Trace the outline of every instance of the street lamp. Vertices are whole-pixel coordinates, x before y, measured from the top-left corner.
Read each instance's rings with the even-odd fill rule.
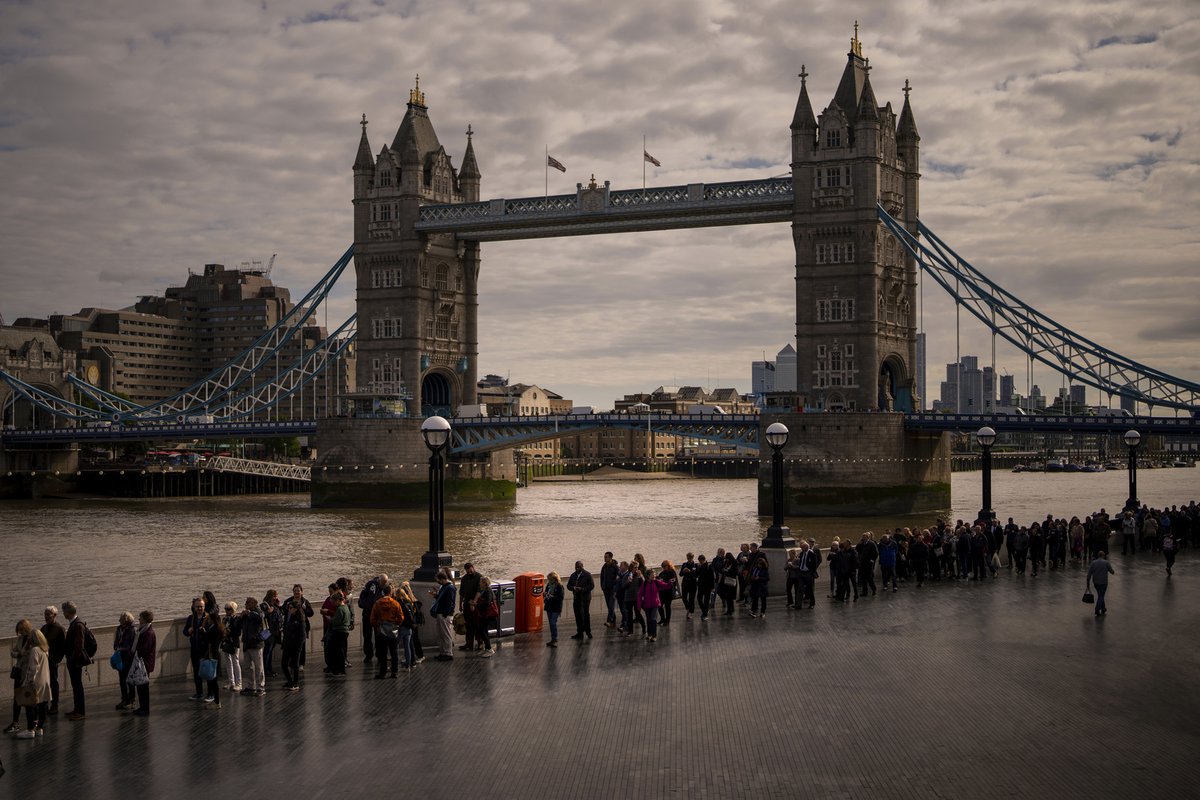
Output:
[[[790,430],[782,423],[776,422],[769,425],[764,436],[772,449],[772,487],[773,521],[762,544],[763,547],[781,548],[794,547],[796,542],[790,535],[790,531],[783,523],[784,510],[783,471],[782,450],[788,440]]]
[[[435,583],[438,571],[452,563],[450,554],[445,552],[444,523],[444,453],[450,438],[451,424],[442,416],[433,416],[424,420],[421,426],[421,434],[427,447],[431,452],[429,463],[429,491],[429,550],[422,557],[421,566],[414,572],[413,581]]]
[[[1129,450],[1128,472],[1129,476],[1129,495],[1125,505],[1125,510],[1136,512],[1140,507],[1140,503],[1137,497],[1137,464],[1136,451],[1141,439],[1141,434],[1136,429],[1130,429],[1124,434],[1123,439]]]
[[[985,426],[976,431],[976,438],[982,450],[982,507],[979,513],[979,520],[991,521],[995,516],[991,506],[991,448],[995,441],[997,435],[995,430],[989,426]]]

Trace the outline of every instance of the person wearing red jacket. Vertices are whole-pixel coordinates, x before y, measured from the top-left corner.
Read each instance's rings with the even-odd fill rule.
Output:
[[[375,628],[377,649],[378,669],[375,676],[377,680],[388,677],[388,659],[390,654],[391,665],[390,678],[396,678],[399,666],[399,631],[404,621],[404,613],[400,604],[393,596],[392,586],[385,586],[382,590],[383,594],[372,605],[370,623]],[[386,622],[389,627],[383,627]]]

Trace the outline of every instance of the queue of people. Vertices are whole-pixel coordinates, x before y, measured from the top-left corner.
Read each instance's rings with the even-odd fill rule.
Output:
[[[856,543],[835,536],[824,552],[811,537],[787,553],[785,591],[787,609],[814,609],[821,569],[829,570],[829,599],[844,604],[910,583],[920,590],[929,581],[994,581],[1002,568],[1020,575],[1065,569],[1068,562],[1087,562],[1085,601],[1092,597],[1096,617],[1106,616],[1105,594],[1113,566],[1106,558],[1111,536],[1122,536],[1124,557],[1149,551],[1163,554],[1168,579],[1179,551],[1196,543],[1200,533],[1200,507],[1195,502],[1181,507],[1130,510],[1112,519],[1104,509],[1081,520],[1048,517],[1025,526],[993,519],[952,525],[941,519],[926,529],[896,528],[879,536],[864,532]],[[188,644],[194,692],[189,699],[220,709],[222,691],[262,698],[274,671],[274,654],[279,649],[284,691],[299,692],[316,611],[298,583],[285,601],[276,590],[219,605],[212,591],[195,596],[181,632]],[[734,615],[737,604],[746,608],[751,619],[765,619],[770,581],[770,561],[757,543],[743,543],[736,553],[719,547],[711,559],[688,552],[678,566],[668,559],[651,568],[641,552],[622,562],[606,551],[598,576],[605,612],[604,628],[655,643],[661,628],[672,625],[675,602],[681,602],[687,619]],[[352,579],[343,576],[330,584],[320,608],[324,673],[334,681],[348,674],[351,635],[360,629],[363,664],[375,663],[375,679],[394,679],[425,661],[420,629],[427,624],[425,605],[407,581],[393,583],[386,573],[369,579],[354,600]],[[5,732],[27,740],[44,735],[48,718],[60,712],[59,670],[64,661],[72,692],[69,722],[87,718],[82,672],[98,658],[96,639],[72,602],[62,603],[63,626],[56,606],[46,607],[42,627],[20,619],[12,652],[13,717]],[[491,579],[467,562],[457,587],[449,570],[441,570],[427,596],[439,661],[452,661],[458,651],[490,659],[500,646],[499,609]],[[150,677],[156,667],[157,647],[153,611],[120,614],[108,662],[117,673],[119,697],[115,710],[143,717],[150,715]],[[581,560],[565,582],[553,571],[547,575],[542,597],[551,649],[559,646],[558,622],[570,593],[576,628],[572,640],[592,641],[591,608],[597,581]],[[465,639],[455,650],[455,633]]]

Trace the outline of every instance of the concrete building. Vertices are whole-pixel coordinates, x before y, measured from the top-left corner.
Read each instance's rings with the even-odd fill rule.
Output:
[[[940,401],[935,404],[935,410],[947,413],[990,413],[996,409],[996,385],[994,371],[990,366],[979,368],[978,356],[963,355],[959,363],[946,364],[947,379],[940,384]]]
[[[201,273],[191,273],[183,286],[168,288],[163,296],[143,296],[129,309],[86,308],[75,314],[50,316],[47,328],[64,350],[74,351],[97,366],[96,372],[82,371],[79,375],[104,390],[146,405],[180,392],[240,355],[293,309],[288,289],[274,285],[261,269],[228,269],[220,264],[207,264]],[[321,418],[335,413],[338,397],[353,390],[353,350],[273,410],[259,413],[260,418]],[[280,349],[276,357],[256,372],[250,384],[260,386],[275,380],[276,370],[285,370],[326,338],[325,329],[312,324],[301,327]]]
[[[802,84],[792,124],[792,168],[795,203],[793,234],[796,250],[798,391],[807,394],[816,409],[913,411],[916,401],[916,334],[913,311],[916,301],[916,265],[898,241],[888,233],[875,214],[879,203],[914,233],[918,219],[919,139],[906,88],[903,108],[897,117],[890,103],[880,106],[873,91],[867,63],[856,31],[838,88],[818,119],[807,93],[807,72],[801,72]]]
[[[751,392],[760,395],[770,392],[775,390],[775,380],[777,368],[775,361],[752,361]]]
[[[797,351],[788,343],[777,353],[775,361],[775,384],[772,391],[785,392],[792,392],[797,391],[798,380],[797,375]]]
[[[1069,388],[1068,400],[1069,404],[1068,408],[1080,410],[1087,408],[1086,386],[1081,384],[1072,384]]]
[[[998,401],[998,405],[1002,407],[1012,407],[1017,405],[1014,376],[1005,374],[1000,376],[999,381],[1000,388]]]

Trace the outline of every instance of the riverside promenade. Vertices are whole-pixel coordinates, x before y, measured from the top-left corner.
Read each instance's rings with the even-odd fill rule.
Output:
[[[687,619],[677,602],[673,621],[652,644],[603,629],[602,598],[593,599],[594,641],[572,642],[573,623],[563,618],[559,649],[546,648],[544,634],[506,638],[494,659],[458,655],[451,664],[430,660],[394,680],[378,680],[357,659],[347,679],[327,679],[313,655],[299,694],[276,691],[281,679],[271,679],[265,698],[223,695],[219,711],[188,700],[192,682],[178,677],[154,681],[150,718],[117,714],[115,687],[91,690],[86,722],[53,718],[43,739],[0,741],[6,774],[0,781],[0,798],[60,798],[287,796],[291,800],[381,794],[403,797],[694,798],[1178,798],[1195,792],[1194,756],[1200,749],[1200,560],[1188,551],[1168,582],[1158,556],[1115,557],[1106,618],[1079,601],[1085,584],[1081,567],[1019,578],[1002,569],[997,580],[913,585],[843,605],[827,600],[828,576],[822,573],[816,610],[788,610],[775,598],[766,618]]]

